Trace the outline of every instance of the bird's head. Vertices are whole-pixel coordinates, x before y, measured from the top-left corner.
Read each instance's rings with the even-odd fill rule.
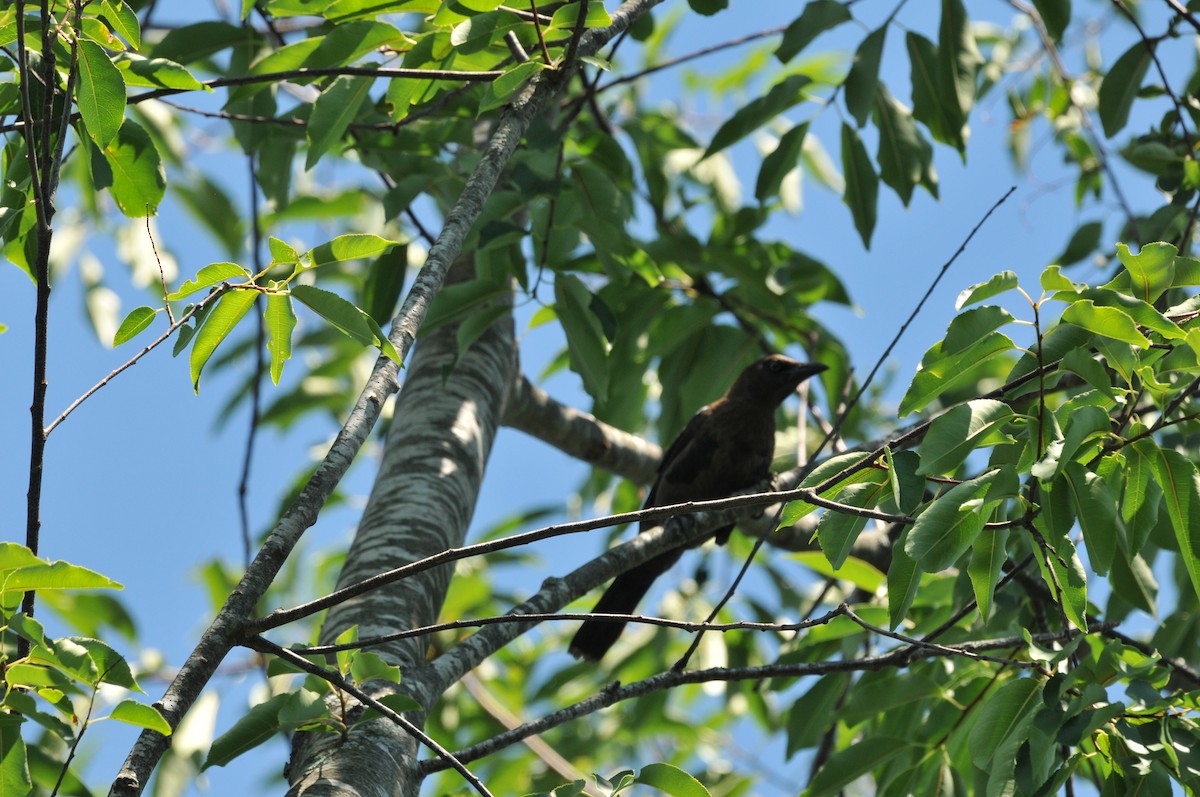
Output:
[[[827,369],[826,365],[818,363],[803,363],[782,355],[775,354],[760,359],[745,369],[739,376],[727,393],[727,397],[733,400],[746,401],[768,404],[775,406],[783,402],[806,379]]]

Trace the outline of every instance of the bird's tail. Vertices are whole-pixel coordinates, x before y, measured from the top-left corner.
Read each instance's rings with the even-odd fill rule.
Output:
[[[664,552],[618,576],[609,586],[593,609],[593,613],[631,614],[658,576],[671,567],[680,558],[681,550]],[[625,621],[585,620],[570,644],[569,651],[575,657],[598,662],[618,639],[625,625]]]

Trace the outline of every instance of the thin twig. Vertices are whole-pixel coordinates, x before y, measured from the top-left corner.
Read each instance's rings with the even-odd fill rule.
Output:
[[[857,672],[876,671],[905,665],[911,660],[960,657],[975,658],[978,651],[1011,648],[1027,645],[1025,637],[1013,636],[1007,638],[966,642],[953,646],[917,646],[900,648],[883,655],[810,663],[775,663],[761,666],[684,671],[669,670],[629,684],[612,683],[597,694],[540,718],[512,731],[500,734],[478,744],[456,751],[455,756],[463,762],[475,761],[525,738],[626,700],[675,688],[682,685],[722,682],[759,681],[768,678],[793,678],[837,672]],[[1031,635],[1034,642],[1044,643],[1074,639],[1083,632],[1071,627],[1062,631]],[[447,765],[439,759],[428,759],[419,764],[419,773],[426,775],[446,769]],[[1025,669],[1041,668],[1040,663],[1016,662]]]
[[[603,622],[631,623],[661,627],[690,632],[715,631],[721,633],[736,631],[750,631],[780,633],[797,632],[812,627],[826,624],[837,614],[832,612],[822,617],[791,622],[767,623],[743,621],[725,623],[681,621],[647,615],[604,613],[549,612],[539,613],[510,614],[450,621],[382,635],[361,638],[353,642],[318,646],[289,648],[299,655],[325,655],[348,650],[357,650],[386,644],[405,639],[431,635],[445,631],[513,623],[592,620]]]
[[[443,564],[512,548],[555,537],[644,520],[660,520],[679,515],[740,509],[799,499],[827,509],[890,522],[913,523],[915,518],[847,505],[821,497],[815,489],[797,488],[780,492],[754,492],[716,500],[685,502],[550,526],[486,542],[446,550],[420,560],[389,570],[350,586],[288,609],[277,610],[251,623],[249,628],[252,633],[260,633],[311,615],[383,586]]]
[[[596,89],[597,93],[627,83],[632,82],[654,73],[709,55],[763,38],[783,33],[788,26],[779,26],[746,35],[715,45],[697,50],[692,52],[663,62],[638,72],[612,80]]]
[[[257,312],[257,306],[263,301],[261,296],[255,299],[256,342],[254,349],[253,374],[251,378],[250,417],[237,493],[239,517],[243,547],[243,566],[248,567],[252,557],[252,539],[248,496],[254,450],[260,423],[262,383],[266,342],[263,315]],[[262,233],[259,209],[256,156],[252,153],[247,155],[248,172],[250,185],[251,255],[255,274],[262,274]]]
[[[44,433],[46,437],[85,401],[125,370],[133,366],[144,356],[167,340],[171,335],[200,311],[232,287],[229,283],[223,283],[173,324],[156,339],[123,364],[111,372],[73,402],[51,423],[46,427]]]

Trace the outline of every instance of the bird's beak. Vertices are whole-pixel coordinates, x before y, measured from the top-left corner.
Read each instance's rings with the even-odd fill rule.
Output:
[[[806,379],[828,370],[828,366],[821,363],[800,363],[796,368],[796,373],[804,379]]]

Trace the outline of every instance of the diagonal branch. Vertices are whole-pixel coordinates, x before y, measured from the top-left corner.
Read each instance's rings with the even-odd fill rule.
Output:
[[[312,524],[366,440],[379,417],[384,401],[396,390],[398,365],[381,357],[329,451],[292,505],[288,508],[158,704],[171,727],[176,727],[235,644],[243,638],[245,625],[302,534]],[[480,162],[447,216],[443,227],[393,323],[389,338],[403,357],[407,357],[434,296],[438,293],[450,265],[459,257],[466,236],[479,217],[506,164],[533,118],[559,95],[571,77],[571,69],[541,72],[514,96],[481,154]],[[147,729],[139,736],[111,787],[110,796],[140,795],[169,744],[168,738]],[[612,13],[612,26],[587,32],[580,45],[580,54],[591,55],[661,0],[629,0]]]

